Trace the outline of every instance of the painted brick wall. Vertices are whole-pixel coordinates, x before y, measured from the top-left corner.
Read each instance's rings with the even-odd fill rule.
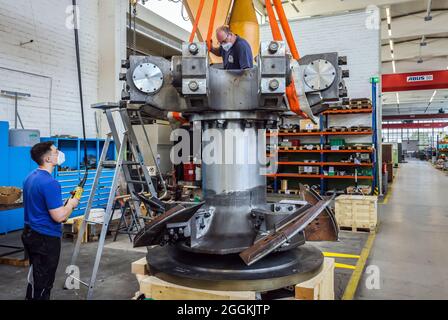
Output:
[[[25,128],[40,129],[42,137],[52,134],[68,134],[81,136],[79,96],[73,30],[66,28],[67,8],[71,4],[71,0],[42,0],[38,1],[26,0],[0,0],[0,89],[30,93],[33,96],[19,101],[19,112],[24,124]],[[96,137],[95,116],[89,105],[97,102],[98,88],[98,11],[98,0],[79,0],[80,14],[80,40],[87,133],[89,137]],[[0,95],[0,120],[9,120],[12,128],[14,116],[14,100]],[[19,45],[32,39],[34,43]]]

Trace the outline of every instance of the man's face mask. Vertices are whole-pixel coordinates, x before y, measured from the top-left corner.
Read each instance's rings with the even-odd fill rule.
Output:
[[[58,154],[57,161],[57,165],[60,166],[65,162],[65,154],[61,151],[59,151]]]
[[[222,42],[221,45],[223,49],[223,50],[228,51],[232,48],[233,44],[230,42]],[[228,34],[226,38],[223,40],[226,41],[230,36],[230,34]]]
[[[223,44],[222,43],[222,48],[226,51],[228,51],[232,48],[233,44],[231,43],[227,43],[227,42]]]
[[[65,161],[65,155],[61,150],[60,152],[58,149],[57,154],[53,153],[49,160],[53,165],[61,166]]]

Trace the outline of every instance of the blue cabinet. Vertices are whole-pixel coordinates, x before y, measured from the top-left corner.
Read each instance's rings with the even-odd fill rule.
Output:
[[[84,140],[75,138],[53,138],[43,138],[42,141],[53,141],[56,147],[64,153],[66,157],[66,161],[62,166],[55,169],[54,174],[55,179],[60,182],[62,190],[63,199],[70,197],[70,192],[75,189],[79,182],[83,178],[85,171],[84,156],[85,152],[84,145]],[[89,172],[83,196],[80,202],[80,206],[73,212],[72,217],[83,215],[86,207],[96,172],[97,166],[106,140],[98,139],[86,139]],[[106,206],[114,171],[113,169],[103,169],[93,203],[91,208],[105,208]],[[112,141],[107,152],[106,160],[116,160],[116,152],[115,145]]]
[[[31,147],[9,147],[8,142],[9,127],[8,122],[0,122],[0,185],[5,186],[15,186],[21,188],[23,187],[23,182],[28,174],[37,167],[30,155]],[[54,174],[55,179],[59,181],[61,185],[63,199],[68,198],[84,175],[85,170],[84,161],[84,141],[76,138],[71,139],[50,137],[52,138],[42,138],[41,141],[53,141],[56,147],[63,151],[66,156],[66,161],[63,166],[55,169]],[[71,217],[78,216],[84,214],[97,166],[105,141],[96,139],[87,139],[87,151],[89,162],[89,172],[84,194],[81,200],[80,205]],[[24,224],[23,215],[23,209],[16,209],[7,211],[0,212],[0,234],[22,229]],[[103,171],[92,208],[105,208],[106,206],[114,171],[114,169],[103,169]],[[108,151],[107,160],[116,160],[116,155],[115,145],[112,141]]]

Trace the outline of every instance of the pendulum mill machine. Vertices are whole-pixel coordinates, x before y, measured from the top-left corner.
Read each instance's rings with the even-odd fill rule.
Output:
[[[336,53],[325,53],[299,57],[280,0],[265,1],[274,39],[260,44],[258,25],[253,4],[251,0],[219,1],[190,0],[184,2],[194,24],[192,37],[182,45],[182,55],[173,57],[171,61],[158,56],[132,56],[122,64],[126,71],[121,77],[126,83],[121,104],[123,108],[138,108],[153,119],[167,119],[174,111],[192,123],[200,124],[202,132],[202,150],[220,149],[223,160],[230,151],[227,146],[236,137],[236,154],[242,154],[244,159],[259,159],[261,154],[265,154],[265,129],[276,129],[282,114],[294,113],[317,122],[316,115],[323,110],[323,102],[338,100],[347,95],[343,79],[348,74],[339,67],[347,62]],[[134,246],[148,246],[148,261],[152,274],[170,282],[206,289],[267,291],[292,285],[311,278],[322,269],[323,254],[313,246],[306,244],[306,240],[337,240],[338,229],[328,202],[312,189],[301,186],[301,201],[282,201],[269,204],[266,199],[266,176],[263,172],[265,165],[259,161],[225,162],[202,161],[204,199],[202,203],[184,203],[166,202],[164,210],[151,221],[134,239]],[[230,23],[232,31],[250,42],[257,63],[251,70],[224,70],[208,50],[216,26]],[[276,9],[286,40],[283,41],[274,13]],[[209,130],[223,137],[222,141],[210,138]]]

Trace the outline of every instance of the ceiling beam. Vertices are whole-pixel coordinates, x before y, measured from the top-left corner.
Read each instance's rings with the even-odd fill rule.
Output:
[[[387,120],[391,121],[396,120],[415,120],[436,119],[448,119],[448,114],[413,114],[411,115],[386,115],[382,117],[383,121]]]
[[[392,21],[392,39],[395,40],[401,38],[416,37],[429,36],[434,34],[438,34],[448,32],[448,26],[446,22],[448,19],[448,11],[446,10],[434,15],[431,21],[425,21],[421,15],[408,15],[398,18],[394,18]],[[389,38],[387,26],[387,22],[383,20],[382,25],[382,40],[388,40]]]
[[[430,122],[426,123],[382,123],[382,128],[385,129],[420,129],[443,128],[448,127],[448,122]]]
[[[292,5],[287,5],[288,1],[284,1],[286,13],[288,18],[300,18],[312,16],[330,15],[347,11],[364,10],[368,7],[373,5],[378,7],[411,2],[414,0],[346,0],[342,1],[328,0],[294,0],[292,1],[299,12],[294,9]],[[264,5],[265,0],[259,0],[257,1]]]

